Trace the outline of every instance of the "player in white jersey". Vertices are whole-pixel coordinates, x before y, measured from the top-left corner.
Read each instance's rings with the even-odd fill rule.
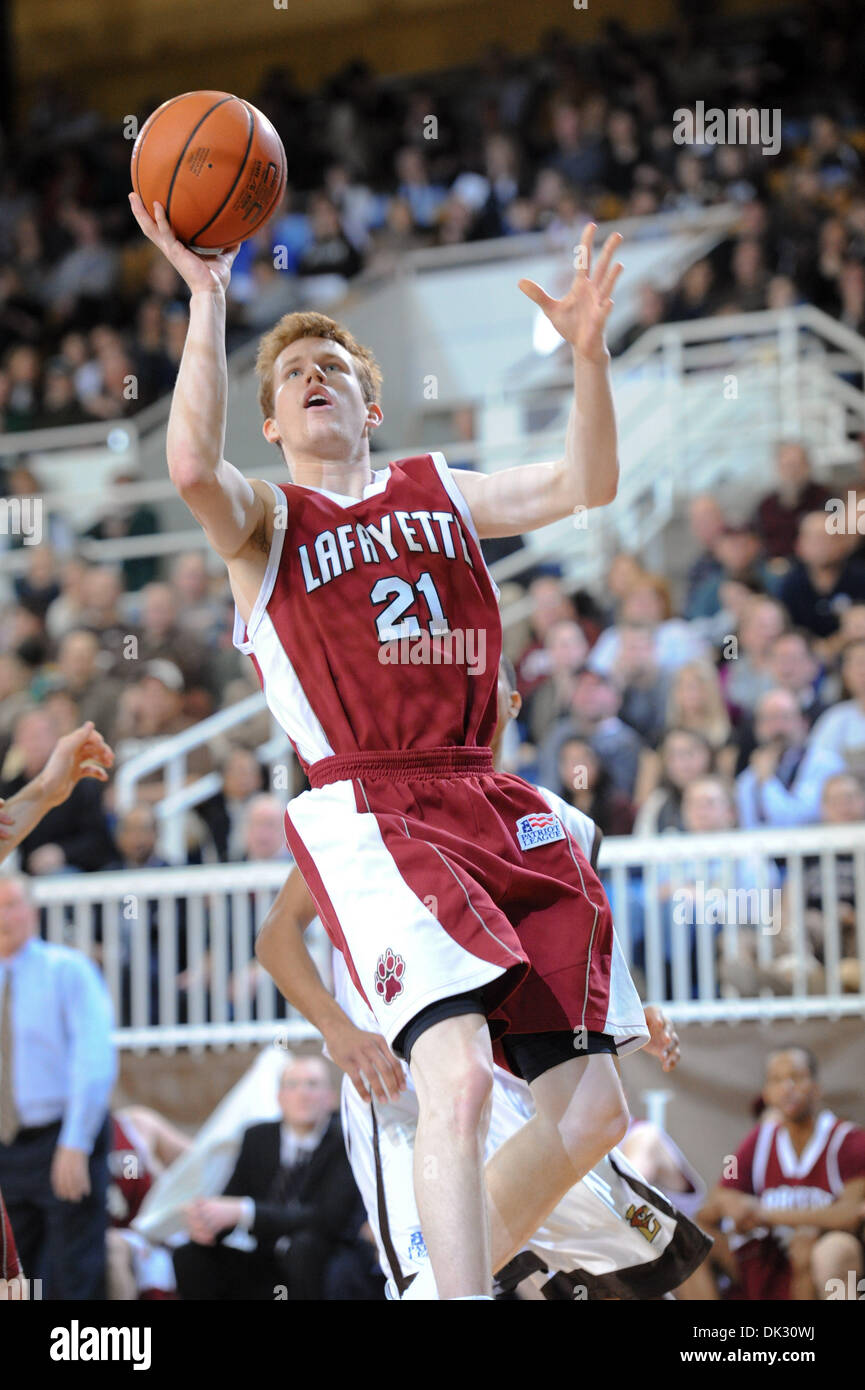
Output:
[[[328,997],[301,937],[316,912],[312,899],[296,869],[279,895],[263,927],[257,952],[291,1002],[312,1017],[327,1040],[329,1052],[346,1073],[342,1089],[342,1121],[350,1161],[377,1243],[391,1298],[426,1299],[438,1297],[416,1206],[412,1174],[418,1106],[409,1071],[394,1058],[379,1035],[376,1019],[352,982],[339,953],[334,953],[335,1002]],[[681,1284],[703,1260],[712,1242],[657,1189],[646,1183],[622,1152],[615,1148],[569,1191],[520,1253],[498,1274],[500,1287],[511,1287],[528,1276],[546,1298],[657,1298]],[[520,1080],[496,1066],[486,1158],[534,1116],[530,1089]],[[593,821],[543,787],[540,792],[594,864],[601,836]],[[678,1061],[678,1040],[658,1010],[646,1014],[651,1039],[648,1046],[669,1070]],[[506,722],[518,712],[519,699],[503,662],[499,686],[500,719],[492,750],[497,754]]]

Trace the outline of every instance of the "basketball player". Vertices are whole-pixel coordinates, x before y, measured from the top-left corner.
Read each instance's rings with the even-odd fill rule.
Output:
[[[763,1097],[769,1112],[743,1141],[730,1168],[701,1211],[700,1219],[736,1231],[728,1237],[738,1265],[740,1297],[750,1300],[800,1300],[826,1297],[836,1278],[847,1291],[852,1273],[853,1297],[863,1272],[862,1226],[865,1197],[865,1131],[821,1108],[816,1060],[807,1048],[796,1045],[769,1053]]]
[[[174,1297],[175,1283],[171,1254],[166,1248],[153,1244],[132,1227],[148,1191],[164,1170],[190,1148],[191,1140],[156,1111],[144,1106],[132,1106],[112,1112],[112,1144],[109,1160],[108,1214],[110,1223],[107,1238],[106,1260],[107,1296],[109,1300],[158,1300]]]
[[[0,863],[4,860],[26,837],[50,809],[66,800],[74,787],[82,778],[93,778],[105,782],[115,756],[90,720],[81,726],[59,739],[41,773],[6,802],[0,801]],[[0,1192],[0,1301],[19,1301],[26,1298],[27,1286],[19,1262],[11,1225]],[[0,1035],[0,1085],[2,1085],[2,1062],[3,1040]],[[0,1027],[2,1027],[2,1006],[0,1006]]]
[[[303,931],[315,917],[315,905],[296,867],[278,896],[263,927],[271,934],[272,970],[286,997],[322,1030],[328,1054],[345,1069],[340,1113],[348,1156],[376,1241],[390,1299],[427,1300],[437,1297],[411,1181],[418,1103],[409,1072],[397,1062],[376,1030],[376,1019],[349,979],[341,953],[333,951],[334,998],[328,993],[304,944]],[[620,1148],[614,1148],[566,1194],[513,1260],[497,1273],[497,1286],[509,1290],[527,1278],[547,1299],[658,1298],[683,1284],[701,1264],[712,1243],[671,1198],[646,1180]],[[505,1070],[495,1066],[486,1158],[533,1117],[530,1088]],[[678,1039],[659,1010],[645,1010],[650,1042],[646,1044],[667,1071],[678,1061]]]
[[[549,1210],[624,1134],[628,1112],[612,1057],[643,1045],[648,1037],[636,990],[614,951],[610,908],[587,859],[541,795],[519,779],[494,773],[488,746],[494,727],[501,630],[496,591],[482,558],[480,539],[524,532],[613,500],[617,484],[616,432],[604,331],[621,265],[612,263],[619,236],[610,237],[591,272],[593,224],[582,238],[573,285],[559,301],[528,280],[519,286],[545,313],[572,351],[575,399],[561,460],[498,472],[452,474],[441,455],[423,454],[372,473],[369,438],[381,422],[380,372],[372,354],[332,319],[314,313],[285,316],[261,342],[258,360],[264,436],[281,450],[290,478],[280,486],[247,478],[223,456],[226,407],[225,294],[236,249],[202,260],[176,240],[159,204],[152,219],[136,195],[130,197],[139,225],[183,277],[191,290],[189,327],[166,435],[169,471],[177,489],[226,563],[237,608],[236,644],[254,659],[271,710],[292,741],[312,786],[286,810],[286,837],[326,927],[394,1053],[409,1062],[419,1099],[415,1193],[441,1297],[491,1298],[491,1240],[498,1266],[518,1251]],[[491,1034],[498,1058],[533,1087],[535,1117],[498,1150],[486,1176],[492,1232],[484,1193],[483,1156],[492,1081]],[[459,637],[484,657],[473,665],[454,657]]]
[[[335,999],[325,990],[302,936],[315,914],[315,905],[297,869],[293,870],[258,934],[257,953],[287,998],[322,1031],[330,1057],[343,1069],[342,1116],[348,1154],[376,1238],[390,1298],[427,1299],[437,1297],[410,1180],[418,1106],[410,1075],[396,1061],[378,1033],[376,1019],[351,982],[341,955],[334,951]],[[602,1297],[659,1298],[682,1283],[702,1261],[710,1243],[674,1202],[645,1182],[620,1149],[615,1149],[567,1193],[522,1252],[497,1274],[499,1287],[508,1288],[528,1277],[546,1298]],[[533,1115],[531,1095],[524,1083],[495,1067],[488,1157]],[[520,700],[511,663],[501,659],[498,690],[499,719],[491,746],[495,766],[499,767],[505,727],[519,712]],[[595,823],[544,788],[542,793],[575,836],[594,867],[602,836]],[[658,1010],[645,1011],[651,1050],[670,1071],[679,1060],[678,1037]]]

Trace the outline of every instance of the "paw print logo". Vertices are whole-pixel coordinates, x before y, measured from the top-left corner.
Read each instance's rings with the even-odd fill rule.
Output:
[[[376,992],[383,998],[386,1004],[390,1004],[404,989],[403,980],[405,965],[403,958],[394,952],[392,948],[388,948],[379,958],[376,966],[375,983]]]

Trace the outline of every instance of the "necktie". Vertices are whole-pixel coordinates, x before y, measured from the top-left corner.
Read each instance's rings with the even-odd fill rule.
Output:
[[[294,1163],[288,1166],[280,1166],[274,1178],[269,1195],[269,1201],[281,1205],[297,1197],[307,1170],[310,1154],[300,1149]]]
[[[14,1141],[20,1127],[20,1118],[15,1099],[13,1085],[12,975],[11,969],[7,968],[0,1006],[0,1144],[9,1145]]]

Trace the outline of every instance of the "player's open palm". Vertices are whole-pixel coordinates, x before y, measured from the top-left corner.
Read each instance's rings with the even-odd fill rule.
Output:
[[[176,237],[161,204],[154,203],[155,218],[150,215],[141,198],[132,192],[129,196],[130,206],[141,230],[162,252],[182,277],[192,293],[226,292],[229,283],[232,265],[240,245],[229,247],[219,254],[203,257],[191,250]]]
[[[614,233],[607,239],[593,270],[591,264],[592,248],[597,225],[591,222],[585,229],[575,257],[576,275],[568,292],[560,300],[549,296],[535,281],[520,279],[519,287],[545,314],[563,339],[570,344],[579,356],[589,361],[600,363],[606,362],[605,324],[614,303],[610,295],[623,268],[621,261],[613,264],[612,257],[623,239],[619,233]]]

